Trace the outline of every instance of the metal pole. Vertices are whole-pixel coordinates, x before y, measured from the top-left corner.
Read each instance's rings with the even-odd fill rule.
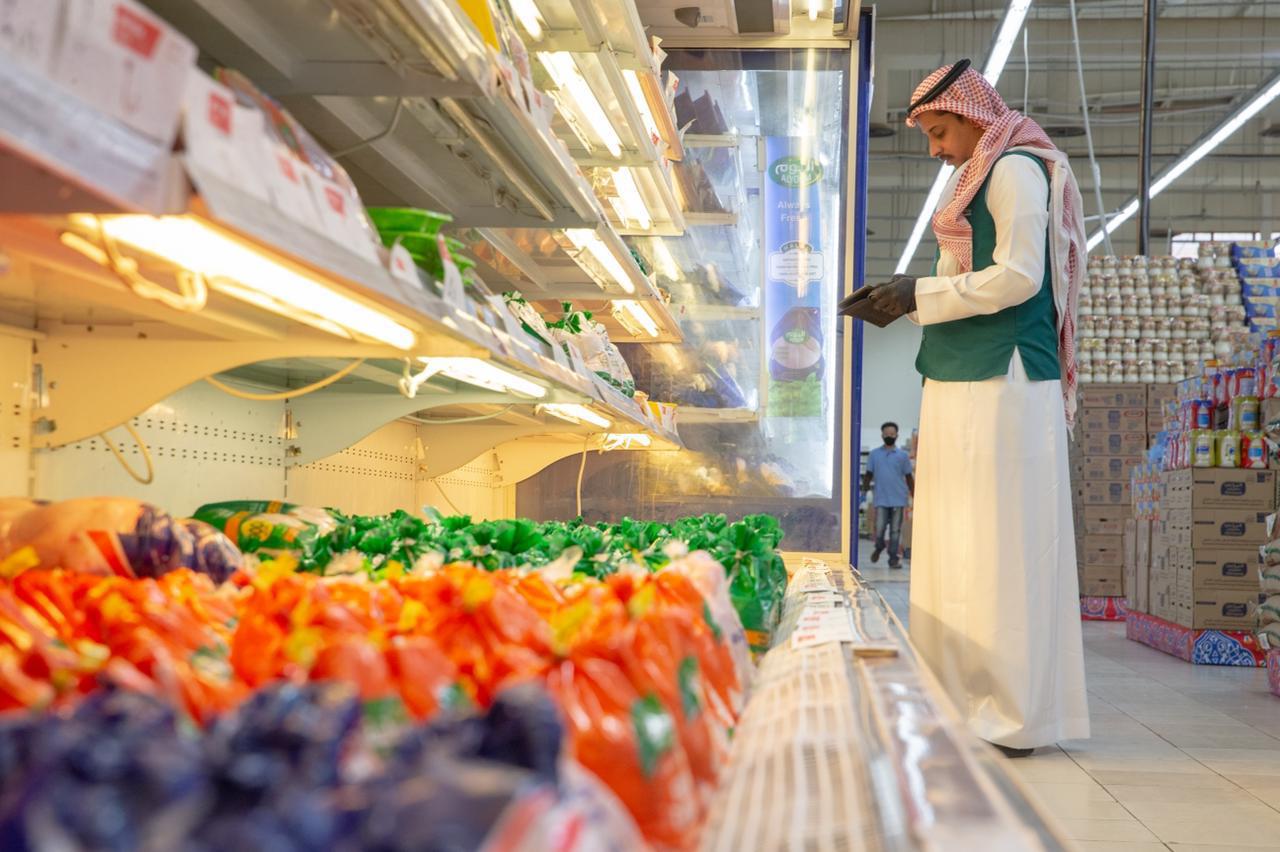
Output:
[[[1137,251],[1139,255],[1149,255],[1150,214],[1149,201],[1151,178],[1152,125],[1153,113],[1157,7],[1159,0],[1144,0],[1144,22],[1140,144],[1139,211]]]

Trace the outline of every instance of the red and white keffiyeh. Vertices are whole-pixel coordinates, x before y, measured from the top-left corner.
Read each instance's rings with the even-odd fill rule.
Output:
[[[994,87],[977,71],[970,67],[938,97],[917,107],[907,118],[908,126],[915,127],[917,115],[929,111],[951,112],[966,117],[985,130],[970,160],[965,164],[950,199],[935,212],[931,223],[939,244],[958,260],[961,272],[972,271],[972,229],[964,215],[998,159],[1011,148],[1026,148],[1044,160],[1050,172],[1050,239],[1055,302],[1057,306],[1064,406],[1069,429],[1074,424],[1078,370],[1074,339],[1079,293],[1085,268],[1086,245],[1080,193],[1065,154],[1055,146],[1040,126],[1033,120],[1008,107]],[[912,95],[912,103],[925,95],[953,67],[947,65],[927,76]]]

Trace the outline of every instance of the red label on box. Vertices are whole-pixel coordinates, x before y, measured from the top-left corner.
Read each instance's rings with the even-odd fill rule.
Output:
[[[341,192],[331,187],[326,186],[324,189],[326,198],[332,210],[339,215],[344,215],[345,207],[345,202]]]
[[[282,174],[292,183],[298,183],[298,177],[292,161],[286,156],[281,155],[277,155],[277,163]]]
[[[151,59],[159,42],[162,32],[160,28],[149,20],[123,5],[116,5],[112,37],[120,45],[146,59]]]
[[[229,137],[232,130],[232,103],[228,98],[218,93],[210,93],[208,105],[208,118],[210,125]]]

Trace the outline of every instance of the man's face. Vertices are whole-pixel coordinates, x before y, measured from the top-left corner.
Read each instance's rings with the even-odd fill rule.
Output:
[[[975,149],[983,134],[983,129],[966,118],[952,113],[933,111],[927,111],[917,116],[918,126],[925,135],[929,142],[931,156],[957,167],[971,158]]]
[[[882,430],[882,437],[887,445],[892,441],[896,441],[897,433],[897,429],[891,427],[887,427]]]

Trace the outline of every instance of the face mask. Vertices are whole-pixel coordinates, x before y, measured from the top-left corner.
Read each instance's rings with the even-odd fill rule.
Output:
[[[893,446],[896,442],[896,436],[889,437],[884,437],[884,441],[885,445],[889,446]]]

